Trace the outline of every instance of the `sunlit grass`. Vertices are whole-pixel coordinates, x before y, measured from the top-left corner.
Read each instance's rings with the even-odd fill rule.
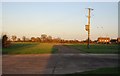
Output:
[[[54,47],[55,44],[51,43],[53,44],[49,43],[39,43],[25,42],[18,42],[16,43],[12,43],[12,45],[11,46],[7,48],[3,48],[2,53],[5,54],[41,54],[50,53],[54,53],[58,50],[55,48]]]
[[[120,46],[117,45],[119,44],[92,44],[90,45],[90,49],[87,48],[87,44],[72,44],[70,45],[66,45],[64,46],[68,46],[76,49],[79,50],[84,53],[110,53],[108,54],[115,53],[120,53],[120,51],[118,49]]]
[[[35,43],[31,42],[15,42],[13,43],[12,43],[10,47],[6,48],[3,48],[2,50],[2,54],[46,54],[50,53],[54,54],[52,53],[57,53],[57,50],[59,50],[55,47],[54,46],[58,44],[52,43],[45,43],[33,42]],[[67,46],[78,50],[84,53],[93,53],[104,54],[102,53],[107,54],[111,54],[120,53],[120,50],[117,48],[120,48],[120,46],[117,44],[92,44],[90,45],[90,49],[87,48],[87,44],[64,44],[64,46]]]

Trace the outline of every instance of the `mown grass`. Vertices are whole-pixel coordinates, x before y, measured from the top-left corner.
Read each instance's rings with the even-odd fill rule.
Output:
[[[2,50],[2,54],[43,54],[54,53],[58,50],[55,48],[54,47],[55,44],[51,43],[53,44],[49,43],[39,43],[25,42],[15,42],[17,43],[12,43],[12,45],[11,46],[7,48],[3,48]]]
[[[92,44],[90,45],[90,49],[87,48],[87,44],[73,44],[69,45],[64,45],[67,46],[77,49],[78,50],[79,50],[84,53],[97,53],[101,54],[99,53],[110,54],[115,54],[120,53],[120,50],[117,48],[120,48],[120,46],[117,45],[119,44]]]
[[[57,53],[57,51],[58,49],[53,46],[57,45],[54,43],[43,43],[35,42],[37,43],[29,42],[16,42],[12,43],[10,47],[6,48],[3,48],[2,50],[2,54],[42,54],[53,53],[51,54]],[[66,44],[64,45],[78,50],[79,50],[84,53],[91,53],[106,54],[115,54],[120,53],[120,49],[119,51],[120,46],[117,44],[92,44],[90,45],[90,49],[88,49],[86,44]]]
[[[94,70],[82,72],[81,74],[118,74],[120,69],[120,68],[116,67],[108,67],[110,68],[107,67],[105,68],[101,68]]]
[[[85,76],[83,75],[88,76],[92,76],[90,75],[95,76],[99,76],[100,75],[101,76],[103,74],[104,75],[108,75],[106,74],[111,75],[117,76],[116,75],[118,76],[119,74],[120,76],[119,69],[120,71],[120,67],[104,67],[106,68],[101,68],[94,70],[81,72],[71,74],[67,74],[63,76]]]

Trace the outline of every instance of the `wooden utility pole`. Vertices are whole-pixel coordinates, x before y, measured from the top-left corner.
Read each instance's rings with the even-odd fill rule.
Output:
[[[88,10],[88,25],[86,25],[86,31],[88,31],[88,43],[87,46],[89,50],[90,47],[90,22],[91,14],[91,10],[94,10],[91,8],[87,8]]]

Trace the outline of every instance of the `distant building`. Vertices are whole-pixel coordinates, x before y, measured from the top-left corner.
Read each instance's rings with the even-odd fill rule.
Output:
[[[110,38],[108,37],[99,37],[97,41],[97,43],[110,43]]]

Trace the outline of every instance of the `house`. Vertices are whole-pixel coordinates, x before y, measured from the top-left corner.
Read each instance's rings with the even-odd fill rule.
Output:
[[[97,41],[97,43],[110,43],[110,38],[108,37],[99,37]]]

